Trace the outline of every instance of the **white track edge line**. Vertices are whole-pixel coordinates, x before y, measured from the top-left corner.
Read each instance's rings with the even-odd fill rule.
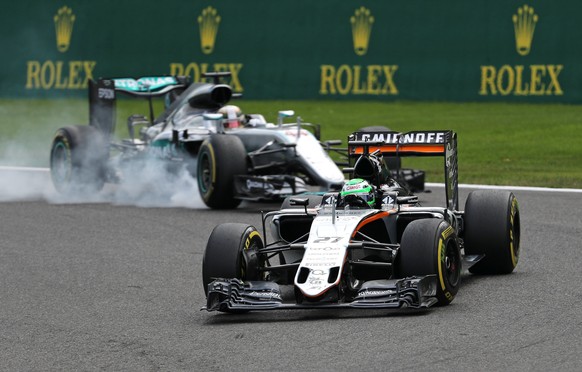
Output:
[[[459,188],[478,189],[497,189],[506,190],[529,191],[559,192],[582,193],[582,189],[564,188],[531,187],[523,186],[512,186],[490,185],[468,184],[459,184]],[[27,167],[5,166],[0,166],[0,171],[13,171],[36,172],[49,172],[49,168]],[[444,187],[444,183],[425,183],[426,186],[433,187]]]
[[[514,186],[492,185],[466,184],[459,184],[459,188],[478,189],[490,189],[505,190],[528,191],[556,192],[571,193],[582,193],[582,189],[564,188],[533,187],[523,186]],[[444,183],[425,183],[425,186],[434,187],[444,187]]]
[[[7,166],[0,166],[0,171],[11,171],[32,172],[49,172],[50,170],[49,168],[31,167],[27,167]]]

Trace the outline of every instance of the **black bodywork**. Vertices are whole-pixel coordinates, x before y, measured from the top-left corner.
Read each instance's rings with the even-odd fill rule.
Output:
[[[101,156],[88,162],[78,161],[82,165],[72,167],[71,173],[90,163],[99,169],[90,179],[101,178],[99,184],[121,182],[123,175],[119,166],[137,158],[142,159],[153,156],[169,163],[185,164],[193,177],[197,178],[204,201],[209,207],[224,208],[235,207],[242,199],[259,200],[279,200],[284,197],[306,191],[308,185],[324,190],[339,189],[343,183],[343,175],[321,146],[329,148],[329,144],[319,142],[320,130],[318,125],[303,123],[298,116],[296,123],[283,123],[282,110],[278,124],[266,123],[261,114],[246,115],[247,121],[253,124],[227,131],[216,112],[236,97],[230,86],[221,82],[230,73],[206,73],[204,77],[213,81],[209,82],[192,83],[188,77],[174,76],[146,77],[135,80],[130,78],[103,78],[89,82],[89,125],[92,131],[64,128],[65,134],[59,137],[61,143],[56,145],[67,150],[57,152],[63,159],[51,159],[51,164],[71,163],[70,159],[65,158],[75,148],[90,142],[104,144],[108,149],[98,151]],[[116,142],[113,135],[116,127],[116,107],[119,94],[147,100],[149,104],[149,117],[141,115],[131,115],[126,122],[129,138]],[[300,135],[318,144],[321,151],[313,156],[304,156],[298,145]],[[71,177],[63,170],[64,177],[53,172],[53,180],[59,190],[68,190],[61,183],[66,183]],[[196,165],[196,159],[205,143],[209,161],[204,169]],[[164,98],[166,108],[159,116],[155,116],[152,101],[157,98]],[[79,137],[76,133],[69,135],[70,131],[81,132],[80,144],[70,145],[68,139]],[[322,162],[325,168],[335,167],[335,174],[331,176],[321,173]],[[227,158],[242,159],[226,171]],[[220,199],[229,199],[228,203],[221,203]],[[307,137],[305,129],[312,130]],[[220,148],[221,154],[213,154]],[[206,171],[206,179],[200,175]]]
[[[520,225],[517,201],[512,193],[503,191],[478,190],[470,193],[464,211],[459,210],[456,133],[450,131],[420,131],[407,133],[385,132],[373,134],[358,131],[349,136],[348,151],[352,167],[346,170],[355,178],[364,178],[375,186],[377,204],[373,207],[335,192],[319,196],[293,197],[284,202],[281,210],[262,215],[264,239],[239,251],[244,271],[230,270],[231,276],[225,276],[212,257],[217,249],[213,233],[206,248],[203,275],[208,311],[236,312],[252,310],[319,308],[402,308],[422,309],[435,305],[448,305],[455,297],[459,288],[462,266],[476,274],[508,274],[514,270],[519,255]],[[442,207],[424,207],[410,190],[391,177],[382,156],[440,156],[444,161],[446,204]],[[268,224],[276,241],[268,242]]]

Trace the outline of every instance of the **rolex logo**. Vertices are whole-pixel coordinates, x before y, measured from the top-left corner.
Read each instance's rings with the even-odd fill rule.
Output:
[[[75,16],[72,12],[72,10],[66,6],[60,8],[54,18],[55,27],[56,35],[57,49],[61,52],[66,52],[69,47],[72,33],[73,29],[73,25],[75,21]]]
[[[350,22],[352,26],[352,33],[354,46],[354,50],[357,55],[364,55],[367,53],[371,30],[374,19],[369,10],[364,7],[362,7],[358,9],[357,8],[354,15],[350,17]]]
[[[209,6],[203,10],[201,14],[198,18],[199,27],[200,31],[201,47],[204,54],[211,54],[213,51],[217,33],[221,17],[218,15],[217,10]]]
[[[535,26],[538,20],[538,15],[534,13],[534,9],[527,5],[518,8],[517,14],[514,14],[512,18],[514,25],[517,52],[523,56],[529,55],[534,34]]]

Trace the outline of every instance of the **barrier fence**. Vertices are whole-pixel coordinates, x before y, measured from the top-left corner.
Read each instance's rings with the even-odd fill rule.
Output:
[[[132,77],[166,75],[190,75],[196,82],[204,71],[231,71],[233,89],[252,99],[343,99],[544,102],[576,103],[582,101],[582,50],[576,46],[582,35],[579,19],[582,12],[582,3],[575,1],[450,0],[316,1],[299,0],[213,1],[153,0],[47,1],[5,2],[1,23],[0,96],[21,98],[75,96],[86,96],[88,79],[100,77]]]

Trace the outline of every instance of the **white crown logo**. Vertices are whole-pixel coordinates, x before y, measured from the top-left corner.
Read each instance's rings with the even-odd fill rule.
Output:
[[[211,54],[213,51],[219,24],[222,18],[218,15],[217,10],[209,6],[203,10],[201,14],[198,18],[199,27],[200,31],[201,47],[204,54]]]
[[[72,33],[73,29],[73,25],[75,21],[75,16],[72,12],[72,10],[66,6],[60,8],[54,18],[55,27],[56,35],[57,49],[61,52],[66,52],[69,47]]]
[[[512,19],[514,24],[515,37],[516,41],[516,47],[517,51],[520,55],[524,56],[530,53],[535,27],[539,18],[537,14],[534,13],[534,9],[527,5],[518,8],[517,14],[513,15]]]
[[[350,17],[350,22],[352,26],[352,33],[354,46],[354,50],[357,55],[364,55],[367,53],[371,30],[374,19],[369,10],[364,7],[361,7],[355,11],[354,15]]]

